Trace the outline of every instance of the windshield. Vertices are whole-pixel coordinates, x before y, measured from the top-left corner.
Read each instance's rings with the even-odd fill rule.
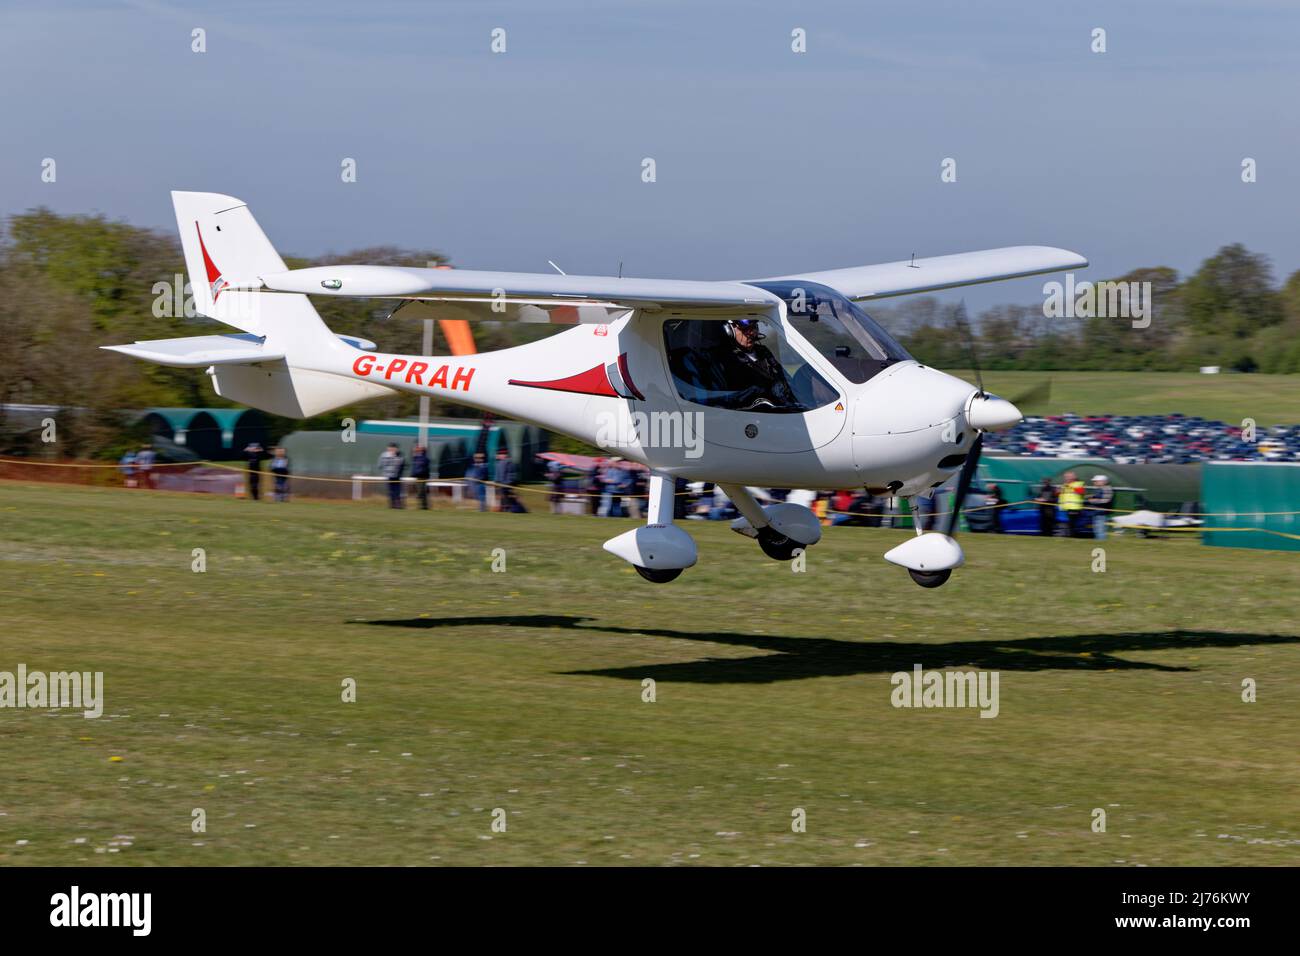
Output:
[[[850,382],[861,384],[892,364],[913,359],[894,338],[854,303],[830,287],[804,280],[788,280],[777,282],[751,283],[779,296],[786,302],[788,322]]]

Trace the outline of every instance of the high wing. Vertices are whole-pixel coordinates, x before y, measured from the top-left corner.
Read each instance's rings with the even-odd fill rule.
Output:
[[[440,303],[440,318],[567,322],[607,322],[630,310],[645,312],[688,312],[704,319],[768,312],[780,298],[745,281],[706,281],[519,273],[350,264],[289,270],[241,200],[217,193],[173,192],[173,199],[197,311],[248,332],[262,331],[256,315],[257,292],[303,295],[384,298],[406,303]],[[853,299],[870,299],[929,291],[1085,267],[1087,259],[1067,250],[1038,246],[1017,246],[923,259],[778,277],[767,281],[805,280],[826,285]]]
[[[461,304],[456,317],[496,319],[517,318],[538,320],[542,313],[596,310],[588,321],[606,321],[609,314],[631,310],[733,313],[765,308],[777,301],[769,293],[743,283],[499,272],[362,265],[334,265],[263,274],[240,284],[239,288],[260,288],[272,291],[328,296],[384,298]]]
[[[951,255],[778,277],[760,281],[785,281],[804,280],[829,286],[851,299],[862,300],[918,293],[1083,268],[1089,264],[1085,257],[1065,249],[1041,246],[1013,246]]]

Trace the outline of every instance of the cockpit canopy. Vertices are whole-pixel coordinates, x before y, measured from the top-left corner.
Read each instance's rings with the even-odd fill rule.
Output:
[[[788,322],[798,333],[823,355],[838,372],[853,384],[861,384],[892,364],[913,359],[909,353],[882,327],[853,302],[832,288],[813,282],[798,280],[750,283],[782,298],[786,302]]]

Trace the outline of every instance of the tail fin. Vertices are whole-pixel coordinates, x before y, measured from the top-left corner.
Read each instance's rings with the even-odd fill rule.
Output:
[[[248,294],[235,291],[238,287],[255,288],[261,285],[260,275],[285,271],[286,266],[244,203],[237,199],[223,194],[173,191],[172,197],[196,311],[249,332],[259,333],[257,317],[248,307],[255,303]]]
[[[146,360],[179,367],[207,367],[217,394],[234,401],[289,417],[308,417],[341,406],[392,392],[388,387],[339,374],[347,369],[357,349],[374,349],[374,343],[333,334],[321,319],[305,294],[255,291],[262,285],[260,275],[286,271],[285,265],[243,202],[232,197],[212,193],[172,192],[173,200],[197,312],[250,333],[148,341],[106,348]]]

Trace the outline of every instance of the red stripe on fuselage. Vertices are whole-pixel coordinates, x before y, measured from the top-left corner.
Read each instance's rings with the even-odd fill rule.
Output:
[[[641,401],[645,401],[644,395],[640,392],[632,381],[628,367],[627,356],[627,352],[619,354],[618,361],[618,368],[624,383],[634,398]]]
[[[509,380],[509,384],[514,385],[583,394],[613,397],[620,397],[611,385],[603,364],[581,373],[559,379],[547,381],[526,381],[514,379]]]

